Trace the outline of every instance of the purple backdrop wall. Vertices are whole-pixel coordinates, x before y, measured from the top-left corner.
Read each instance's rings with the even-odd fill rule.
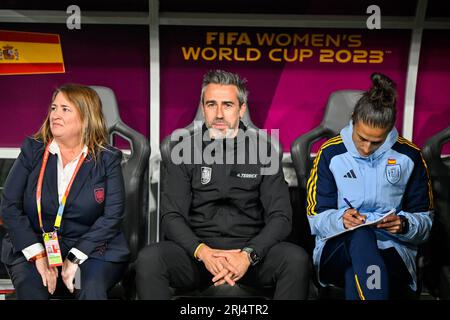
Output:
[[[308,131],[321,121],[325,104],[330,93],[340,89],[365,89],[370,86],[369,75],[376,71],[386,73],[397,82],[399,94],[399,115],[396,127],[401,130],[407,61],[411,31],[400,30],[363,31],[359,30],[230,28],[164,26],[160,30],[161,52],[161,139],[175,129],[186,125],[192,120],[198,105],[202,75],[209,69],[221,68],[237,72],[248,79],[250,92],[249,107],[254,123],[263,129],[280,129],[280,138],[286,152],[296,137]],[[115,91],[120,105],[120,113],[126,123],[148,137],[149,129],[149,75],[148,28],[144,26],[83,25],[82,30],[70,31],[64,25],[20,24],[0,24],[0,29],[22,31],[60,33],[66,69],[66,74],[0,76],[0,147],[19,147],[25,136],[36,131],[45,116],[51,94],[55,87],[66,82],[102,85],[110,87]],[[450,110],[450,31],[425,31],[420,61],[416,100],[414,131],[413,141],[420,146],[432,135],[450,125],[448,114]],[[360,36],[361,46],[355,49],[382,50],[384,54],[383,63],[330,63],[320,62],[318,52],[322,48],[336,51],[341,49],[352,50],[356,48],[331,46],[326,47],[308,45],[299,46],[287,45],[287,55],[292,56],[297,48],[314,49],[313,56],[301,62],[270,61],[266,55],[274,46],[256,46],[254,40],[257,33],[278,34],[328,34],[332,36],[356,34]],[[253,45],[236,44],[236,39],[227,47],[238,48],[238,59],[248,47],[259,49],[263,56],[256,61],[212,61],[185,59],[182,48],[195,47],[218,49],[228,44],[219,45],[219,32],[246,33]],[[218,32],[210,44],[206,43],[206,32]],[[445,146],[444,153],[450,153],[450,146]]]
[[[60,34],[66,74],[49,74],[0,76],[0,147],[19,147],[26,136],[36,132],[45,117],[52,93],[56,87],[67,82],[79,83],[89,85],[100,85],[112,88],[115,92],[120,108],[120,113],[124,122],[148,137],[149,129],[149,57],[148,28],[144,26],[120,26],[83,24],[81,30],[68,30],[65,25],[21,24],[0,24],[0,29],[20,31],[51,33]]]
[[[167,136],[176,128],[187,125],[194,117],[199,100],[202,75],[209,69],[220,68],[236,72],[248,79],[249,97],[249,107],[253,121],[259,127],[269,129],[279,129],[280,138],[285,151],[289,151],[290,145],[296,137],[310,130],[320,123],[329,94],[335,90],[346,89],[366,89],[371,85],[369,77],[374,72],[383,72],[397,82],[399,94],[399,112],[397,128],[401,128],[403,110],[406,72],[410,37],[410,31],[400,31],[386,30],[376,31],[313,29],[263,29],[259,28],[163,27],[160,32],[161,44],[161,137]],[[267,58],[268,52],[277,46],[258,46],[263,56],[257,61],[235,61],[217,60],[207,61],[200,56],[195,62],[191,57],[188,61],[184,52],[189,48],[213,48],[217,50],[221,47],[226,47],[226,34],[224,37],[225,45],[220,45],[220,39],[207,42],[207,32],[227,32],[246,33],[252,41],[251,45],[231,45],[227,47],[237,48],[243,56],[247,48],[256,46],[253,40],[263,33],[290,34],[328,34],[334,37],[338,35],[360,35],[361,45],[355,49],[383,51],[384,58],[382,63],[330,63],[320,62],[318,51],[323,48],[337,51],[343,49],[354,50],[345,46],[313,47],[311,40],[309,45],[297,46],[286,46],[289,56],[293,56],[295,48],[310,48],[314,50],[314,56],[301,62],[276,62]],[[205,55],[208,59],[214,56],[211,49]],[[213,37],[220,38],[215,33]]]
[[[428,138],[450,125],[450,31],[445,31],[429,30],[424,32],[420,60],[417,86],[415,112],[414,125],[414,142],[421,146],[425,143]],[[450,154],[450,143],[444,146],[441,153]]]

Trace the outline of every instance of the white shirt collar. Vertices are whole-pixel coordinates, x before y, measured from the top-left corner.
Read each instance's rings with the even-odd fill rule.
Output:
[[[53,139],[49,147],[49,152],[54,155],[57,154],[59,155],[60,153],[60,149],[56,141],[54,140]],[[85,144],[80,154],[83,153],[84,153],[86,156],[88,152],[88,148]],[[77,155],[76,159],[78,157]]]

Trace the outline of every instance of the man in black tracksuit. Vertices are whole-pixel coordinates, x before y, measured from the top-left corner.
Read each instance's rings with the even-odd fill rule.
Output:
[[[281,166],[281,151],[271,147],[264,156],[271,156],[269,163],[261,154],[261,148],[253,149],[262,138],[267,147],[272,145],[268,136],[251,129],[247,129],[240,120],[246,110],[246,93],[244,82],[237,75],[222,71],[213,71],[205,75],[203,83],[202,100],[205,123],[202,128],[184,137],[183,142],[172,149],[171,159],[164,165],[161,199],[161,223],[165,241],[148,246],[140,252],[136,267],[138,296],[142,299],[167,299],[171,298],[170,287],[192,289],[211,284],[216,285],[242,283],[255,287],[275,286],[274,299],[306,299],[309,280],[309,258],[301,247],[283,241],[290,233],[292,216],[288,188]]]

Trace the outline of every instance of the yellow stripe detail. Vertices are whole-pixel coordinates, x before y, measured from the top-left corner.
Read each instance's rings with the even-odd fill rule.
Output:
[[[361,288],[357,275],[355,273],[355,280],[358,293],[361,300],[366,300]]]
[[[200,248],[206,244],[204,243],[200,243],[197,247],[194,252],[194,254],[193,254],[195,259],[198,259],[197,254]]]
[[[318,164],[323,150],[332,145],[339,144],[343,142],[341,136],[339,135],[325,142],[321,147],[314,161],[313,167],[311,170],[310,176],[307,183],[307,215],[313,215],[317,214],[314,209],[317,203],[316,197],[317,189],[317,177],[318,179],[317,170]]]
[[[316,197],[317,191],[317,179],[318,177],[317,172],[317,168],[322,152],[326,147],[337,144],[342,143],[342,139],[334,139],[333,141],[329,141],[323,145],[315,160],[313,169],[311,170],[311,174],[309,179],[308,181],[308,204],[307,213],[308,215],[312,215],[316,214],[315,210],[314,209],[317,203]],[[309,186],[311,186],[312,187],[310,189]],[[311,185],[310,184],[312,181]]]
[[[402,144],[406,144],[415,149],[420,151],[420,148],[418,147],[414,144],[408,140],[400,136],[399,136],[397,140],[398,142]]]
[[[312,205],[312,201],[310,191],[309,192],[310,186],[310,184],[313,179],[315,184],[317,179],[316,175],[317,169],[317,165],[321,155],[323,149],[331,143],[335,141],[340,137],[338,136],[336,137],[331,139],[325,142],[321,147],[315,159],[313,164],[313,168],[311,170],[310,175],[308,179],[307,186],[307,205],[308,203],[307,210],[307,214],[311,216],[310,210]]]
[[[434,208],[434,199],[432,189],[431,181],[429,171],[426,162],[423,157],[422,154],[423,153],[420,153],[421,157],[423,163],[427,174],[428,186],[428,193],[430,205],[429,206],[429,210],[435,209]]]
[[[57,44],[53,43],[44,43],[26,42],[0,41],[0,49],[7,45],[13,47],[13,51],[17,50],[18,54],[18,60],[14,59],[1,59],[0,63],[6,63],[10,64],[21,63],[63,63],[63,57],[60,43]]]

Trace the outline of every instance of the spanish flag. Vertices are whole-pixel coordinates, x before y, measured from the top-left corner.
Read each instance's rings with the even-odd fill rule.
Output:
[[[58,34],[52,34],[21,32],[0,30],[0,75],[36,74],[59,73],[64,73],[65,71],[60,39]]]
[[[392,165],[396,164],[396,159],[388,159],[388,165]]]

